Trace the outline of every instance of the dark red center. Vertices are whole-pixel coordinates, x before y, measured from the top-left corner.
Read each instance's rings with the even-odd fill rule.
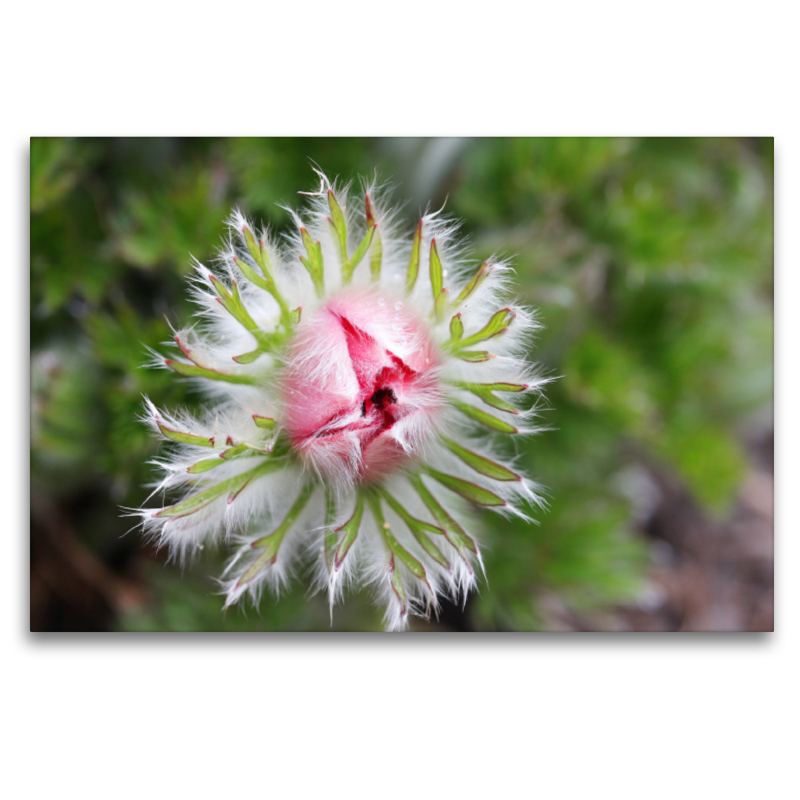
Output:
[[[402,405],[398,400],[398,394],[417,379],[417,372],[409,367],[391,351],[378,345],[374,338],[342,316],[337,315],[345,335],[349,355],[359,386],[358,396],[353,406],[338,411],[325,421],[317,436],[332,436],[345,431],[358,431],[362,451],[376,438],[413,410]],[[353,409],[360,406],[360,418],[358,422],[351,421],[337,427],[335,422],[352,416]]]

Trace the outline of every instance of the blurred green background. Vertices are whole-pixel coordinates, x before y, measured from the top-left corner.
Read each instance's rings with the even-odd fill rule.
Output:
[[[204,262],[214,255],[232,205],[282,231],[290,219],[275,203],[300,204],[297,192],[315,187],[311,161],[343,180],[375,174],[392,182],[410,227],[429,201],[462,220],[479,259],[497,253],[513,256],[521,299],[538,309],[545,328],[531,354],[554,377],[540,421],[550,429],[525,442],[522,461],[532,477],[547,487],[550,504],[535,526],[484,516],[486,580],[464,609],[446,606],[438,622],[413,624],[421,630],[772,630],[773,139],[301,139],[32,139],[31,143],[31,630],[268,631],[331,630],[325,597],[309,597],[302,579],[280,602],[268,596],[257,610],[223,609],[215,584],[225,553],[209,551],[183,571],[143,541],[119,509],[143,504],[158,444],[137,421],[144,393],[159,406],[196,405],[201,398],[168,372],[144,369],[145,346],[157,348],[192,311],[185,289],[191,254]],[[334,611],[333,630],[381,630],[381,612],[359,593]]]

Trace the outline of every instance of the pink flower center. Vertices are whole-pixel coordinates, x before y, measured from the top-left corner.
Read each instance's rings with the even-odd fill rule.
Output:
[[[303,323],[290,350],[283,390],[286,429],[297,454],[310,466],[325,477],[351,482],[366,482],[378,479],[413,457],[434,430],[436,413],[441,406],[441,391],[436,377],[437,353],[422,324],[402,309],[402,302],[391,304],[377,294],[348,292],[330,300]]]

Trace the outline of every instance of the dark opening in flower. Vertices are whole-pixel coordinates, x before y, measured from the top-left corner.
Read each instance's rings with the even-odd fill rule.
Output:
[[[423,324],[405,310],[401,301],[373,292],[346,292],[330,300],[299,325],[295,340],[290,347],[282,393],[285,405],[285,426],[290,439],[301,459],[323,477],[346,483],[369,483],[383,477],[419,453],[426,440],[435,434],[437,416],[443,407],[443,394],[437,377],[439,362],[436,350]]]

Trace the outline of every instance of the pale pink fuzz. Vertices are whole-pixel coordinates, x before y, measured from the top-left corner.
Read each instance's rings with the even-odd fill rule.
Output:
[[[289,352],[282,388],[285,410],[284,423],[294,448],[305,464],[325,477],[345,484],[376,481],[418,454],[427,439],[435,432],[436,416],[442,405],[442,395],[437,376],[439,362],[436,349],[421,322],[404,310],[402,301],[374,292],[345,291],[327,301],[300,324]]]

